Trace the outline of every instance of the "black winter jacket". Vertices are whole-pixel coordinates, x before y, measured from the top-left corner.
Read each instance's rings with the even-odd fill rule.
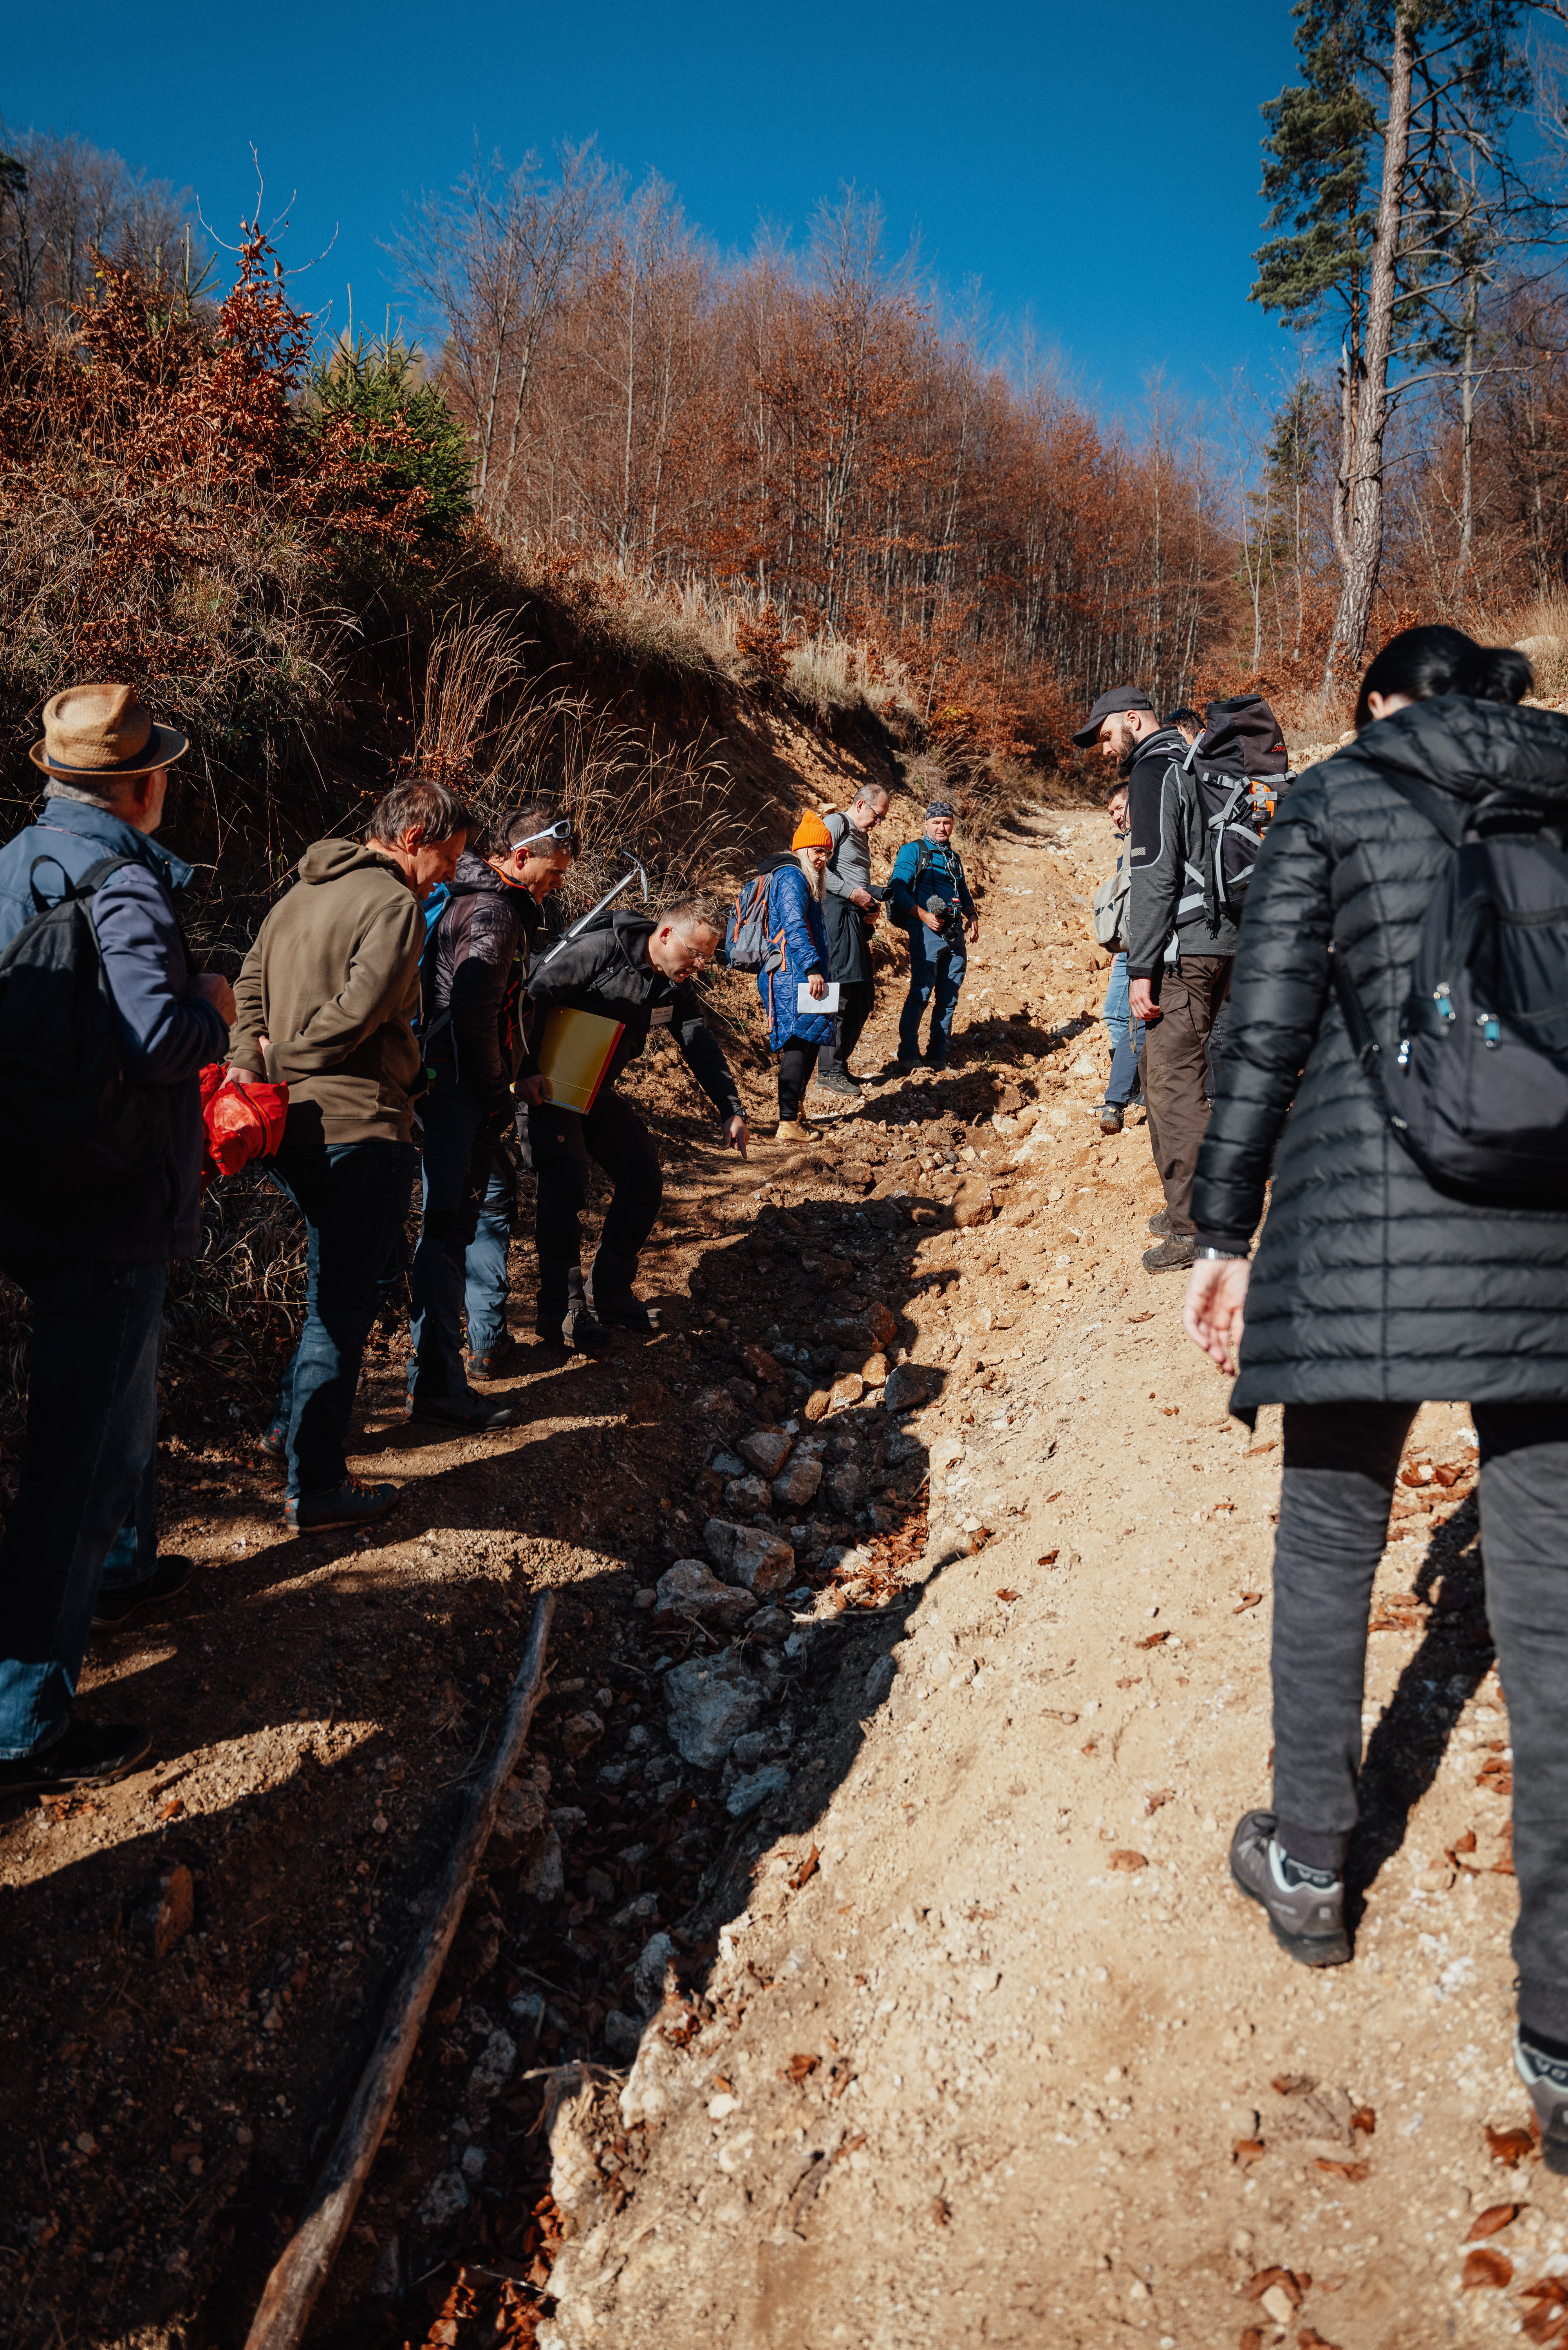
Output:
[[[706,1026],[697,993],[689,982],[678,985],[652,965],[646,948],[656,924],[646,917],[618,910],[555,951],[543,948],[526,983],[535,1008],[535,1045],[546,1012],[560,1003],[623,1024],[624,1029],[605,1079],[607,1086],[643,1052],[651,1026],[669,1026],[690,1068],[723,1118],[743,1116],[742,1106],[721,1046]]]
[[[1248,889],[1214,1108],[1199,1157],[1192,1203],[1199,1244],[1245,1248],[1262,1212],[1272,1151],[1279,1144],[1271,1201],[1251,1280],[1233,1409],[1244,1417],[1262,1402],[1568,1399],[1568,1184],[1562,1213],[1467,1205],[1434,1191],[1394,1136],[1355,1058],[1329,976],[1328,944],[1343,956],[1386,1053],[1396,1049],[1398,1014],[1447,843],[1385,777],[1404,772],[1466,805],[1507,783],[1568,812],[1568,718],[1546,712],[1449,696],[1412,705],[1365,728],[1354,744],[1303,775],[1280,804]]]
[[[525,914],[538,911],[529,893],[508,884],[482,858],[465,851],[459,860],[446,904],[437,922],[422,1012],[425,1055],[432,1065],[454,1065],[463,1084],[489,1113],[510,1115],[512,1085],[522,1054],[518,993],[526,965],[531,925],[525,927]]]

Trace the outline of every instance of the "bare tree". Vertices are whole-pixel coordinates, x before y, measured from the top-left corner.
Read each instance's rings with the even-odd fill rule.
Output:
[[[445,341],[449,368],[474,434],[475,508],[493,527],[506,511],[539,348],[598,227],[608,176],[591,141],[557,149],[556,178],[546,182],[533,152],[509,175],[498,157],[476,163],[448,196],[422,195],[391,253],[408,286],[430,307]]]
[[[116,153],[99,150],[78,139],[36,131],[16,132],[0,124],[0,295],[29,327],[60,322],[90,286],[95,255],[116,266],[137,265],[153,279],[165,278],[192,292],[199,284],[206,263],[205,248],[192,233],[193,200],[190,192],[135,171]]]

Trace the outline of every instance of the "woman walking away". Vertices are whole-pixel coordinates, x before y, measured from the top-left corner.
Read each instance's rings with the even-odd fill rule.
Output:
[[[1401,631],[1366,672],[1354,743],[1306,774],[1280,805],[1253,874],[1235,964],[1231,1035],[1195,1178],[1196,1259],[1184,1311],[1188,1333],[1225,1369],[1240,1363],[1231,1411],[1283,1403],[1284,1471],[1273,1571],[1273,1805],[1244,1815],[1231,1841],[1231,1869],[1291,1956],[1310,1966],[1347,1960],[1344,1865],[1355,1825],[1368,1606],[1402,1451],[1422,1400],[1469,1397],[1479,1440],[1486,1605],[1509,1710],[1513,1754],[1519,2022],[1514,2057],[1539,2117],[1548,2168],[1568,2173],[1568,1756],[1560,1726],[1568,1640],[1568,1181],[1546,1102],[1568,1076],[1568,1057],[1521,1016],[1565,955],[1568,862],[1551,833],[1568,822],[1568,718],[1516,705],[1532,682],[1525,658],[1434,626]],[[1465,1068],[1471,1071],[1464,1148],[1515,1152],[1513,1173],[1461,1181],[1421,1118]],[[1471,930],[1476,875],[1532,896],[1542,910],[1512,926],[1488,915]],[[1251,1281],[1247,1259],[1276,1142],[1275,1183]],[[1451,905],[1474,953],[1441,952]],[[1538,1084],[1511,1100],[1509,1072],[1533,1062]],[[1539,1132],[1521,1131],[1518,1109],[1534,1095]],[[1480,1014],[1455,1019],[1473,983]]]
[[[799,1010],[798,991],[804,984],[814,1000],[826,994],[828,961],[823,911],[826,869],[833,841],[825,822],[810,811],[801,820],[790,843],[794,858],[776,859],[769,880],[768,932],[770,941],[783,951],[782,969],[758,972],[758,988],[768,1013],[770,1047],[778,1054],[779,1140],[811,1141],[814,1129],[800,1117],[800,1106],[822,1046],[834,1039],[836,1016]]]

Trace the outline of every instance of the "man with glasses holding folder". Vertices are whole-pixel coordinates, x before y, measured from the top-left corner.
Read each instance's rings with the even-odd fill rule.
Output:
[[[723,936],[723,916],[706,899],[687,897],[651,917],[627,910],[610,911],[540,958],[526,981],[534,1013],[527,1071],[549,1078],[552,1097],[528,1109],[525,1150],[535,1179],[539,1281],[536,1335],[579,1351],[604,1343],[617,1328],[649,1334],[658,1327],[657,1317],[633,1292],[639,1255],[659,1214],[663,1185],[657,1149],[642,1120],[615,1089],[619,1072],[639,1057],[653,1026],[669,1027],[690,1069],[720,1113],[724,1142],[745,1159],[748,1136],[742,1105],[722,1050],[706,1025],[693,980],[716,954]],[[590,1161],[603,1169],[614,1187],[592,1270],[591,1311],[581,1269],[581,1215],[589,1197]]]

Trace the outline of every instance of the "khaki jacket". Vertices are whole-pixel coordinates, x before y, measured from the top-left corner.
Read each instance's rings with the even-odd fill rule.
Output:
[[[299,879],[266,917],[235,983],[237,1018],[231,1036],[230,1063],[241,1070],[287,1085],[291,1092],[285,1146],[306,1142],[337,1145],[369,1140],[412,1141],[411,1097],[419,1087],[422,1058],[410,1024],[420,1004],[419,962],[424,941],[423,911],[398,866],[360,842],[332,838],[314,843],[298,864]]]

